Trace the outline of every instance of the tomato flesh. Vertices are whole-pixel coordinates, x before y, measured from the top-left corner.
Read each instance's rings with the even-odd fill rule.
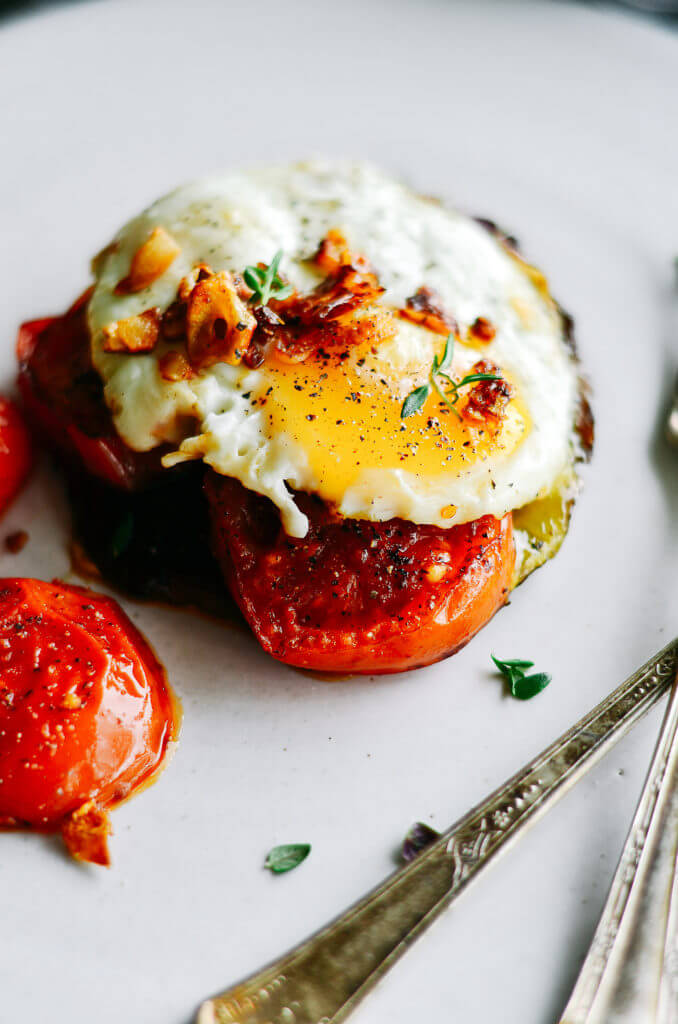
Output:
[[[30,437],[22,416],[16,406],[6,398],[0,397],[0,514],[2,514],[23,484],[30,470],[33,459]]]
[[[283,663],[328,672],[388,673],[421,666],[450,655],[466,643],[507,600],[515,559],[511,513],[499,521],[488,515],[471,523],[445,529],[393,519],[383,523],[335,517],[321,500],[301,493],[296,497],[311,526],[303,539],[290,538],[282,530],[277,512],[271,502],[245,489],[237,481],[209,472],[206,486],[211,511],[213,547],[231,591],[263,648]]]
[[[29,420],[46,443],[89,473],[120,489],[133,490],[143,485],[161,470],[159,452],[138,453],[128,448],[116,433],[104,401],[102,383],[90,363],[89,337],[86,319],[86,299],[90,293],[85,293],[64,316],[31,321],[21,325],[17,340],[17,353],[20,365],[18,385]]]
[[[56,829],[70,813],[91,801],[102,809],[126,797],[159,768],[177,726],[175,708],[162,667],[146,642],[115,601],[84,588],[30,579],[0,579],[0,826]]]

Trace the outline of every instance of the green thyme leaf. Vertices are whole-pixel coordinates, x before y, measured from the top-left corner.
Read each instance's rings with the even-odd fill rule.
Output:
[[[516,678],[512,686],[512,695],[519,700],[526,700],[530,699],[542,691],[551,682],[551,678],[550,674],[542,672]]]
[[[469,374],[464,377],[455,385],[456,390],[462,387],[476,382],[485,381],[497,381],[501,379],[500,375],[485,373],[472,373],[474,374]]]
[[[543,690],[551,681],[551,676],[547,673],[537,673],[527,676],[525,670],[533,667],[534,663],[528,660],[518,659],[503,660],[491,655],[494,664],[508,682],[510,690],[512,696],[520,700],[530,699]]]
[[[403,403],[401,409],[401,418],[406,418],[418,412],[423,406],[430,393],[430,384],[424,384],[408,394]]]
[[[451,365],[454,351],[454,336],[451,331],[446,338],[445,346],[440,363],[437,367],[436,372],[446,374]]]
[[[264,273],[259,267],[248,266],[245,270],[243,276],[248,286],[257,293],[259,292],[264,278]]]
[[[420,410],[433,387],[445,405],[460,419],[462,418],[456,406],[460,396],[460,388],[482,381],[498,381],[502,379],[500,375],[488,373],[469,373],[456,383],[449,375],[454,351],[454,335],[451,331],[446,338],[444,350],[440,359],[434,354],[429,374],[428,383],[413,390],[406,398],[401,409],[401,418],[405,418]],[[444,387],[440,382],[439,378],[443,378],[445,382]]]
[[[278,250],[267,267],[247,266],[243,273],[244,280],[248,286],[254,293],[250,300],[252,306],[266,306],[271,299],[282,299],[288,297],[293,291],[292,287],[284,284],[279,276],[278,271],[283,254],[283,250]]]
[[[119,558],[127,549],[131,542],[134,530],[134,515],[129,511],[119,523],[114,532],[111,539],[111,554],[114,559]]]
[[[523,670],[531,668],[534,666],[534,662],[520,659],[506,660],[499,659],[492,655],[491,656],[492,659],[499,671],[506,676],[510,676],[512,670],[516,669]]]
[[[275,254],[268,268],[266,276],[266,282],[269,288],[276,277],[277,277],[278,271],[282,256],[282,250],[278,250]]]
[[[311,844],[284,844],[274,847],[268,854],[264,866],[272,872],[276,874],[287,872],[295,868],[304,861],[311,851]]]

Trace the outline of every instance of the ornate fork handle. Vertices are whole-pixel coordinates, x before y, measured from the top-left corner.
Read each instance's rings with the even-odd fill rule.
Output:
[[[667,646],[567,732],[453,826],[432,845],[324,929],[262,971],[201,1005],[197,1024],[335,1024],[342,1021],[408,947],[499,852],[507,848],[526,824],[534,822],[592,766],[666,692],[678,669],[678,639]]]

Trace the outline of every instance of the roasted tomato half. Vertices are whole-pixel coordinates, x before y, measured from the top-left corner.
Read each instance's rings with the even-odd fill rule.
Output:
[[[287,664],[327,672],[389,673],[426,665],[449,655],[464,645],[507,600],[515,557],[510,513],[500,521],[490,516],[448,529],[417,525],[398,519],[377,523],[336,517],[321,500],[300,493],[297,498],[311,525],[304,539],[289,538],[282,530],[277,511],[269,501],[245,489],[238,482],[209,471],[206,486],[211,509],[213,548],[235,599],[265,651]]]
[[[208,471],[206,476],[213,550],[230,590],[264,649],[286,664],[333,673],[389,673],[424,665],[449,655],[465,644],[507,599],[515,560],[511,514],[498,521],[489,516],[451,529],[417,525],[396,519],[381,524],[338,517],[320,500],[302,493],[296,498],[311,522],[306,538],[292,539],[282,531],[278,512],[269,501],[244,489],[238,482]],[[132,452],[118,436],[105,406],[101,382],[90,363],[85,295],[64,317],[24,324],[19,334],[20,386],[29,415],[52,446],[82,473],[128,491],[144,492],[147,483],[167,479],[160,465],[161,449],[145,454]],[[123,565],[116,554],[116,570]]]
[[[91,365],[89,339],[86,318],[87,291],[64,316],[30,321],[21,326],[17,340],[17,352],[19,363],[19,388],[29,420],[46,444],[91,474],[119,488],[131,490],[144,485],[161,470],[159,449],[148,453],[137,453],[128,448],[116,433],[104,401],[101,380]]]
[[[32,466],[32,448],[27,428],[17,407],[7,399],[0,397],[0,515],[2,514],[24,482]]]
[[[106,809],[129,795],[158,770],[179,722],[163,669],[152,650],[115,601],[85,588],[31,579],[4,579],[0,581],[0,828],[28,827],[45,831],[62,830],[70,851],[82,859],[108,864]]]

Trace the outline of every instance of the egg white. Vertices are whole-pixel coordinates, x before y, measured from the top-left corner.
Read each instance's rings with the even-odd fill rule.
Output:
[[[519,261],[473,219],[421,197],[369,165],[311,162],[230,175],[190,184],[159,200],[120,231],[107,255],[97,263],[94,291],[88,309],[94,365],[105,382],[105,397],[120,436],[131,448],[143,452],[165,442],[177,446],[177,459],[201,458],[218,472],[238,479],[247,487],[268,497],[278,506],[285,529],[293,536],[304,536],[308,525],[288,488],[317,492],[320,487],[303,446],[285,433],[271,433],[265,414],[244,397],[262,387],[262,371],[218,363],[188,381],[173,383],[162,380],[157,365],[163,346],[146,356],[104,353],[101,334],[106,325],[154,306],[164,310],[174,301],[180,280],[200,261],[216,270],[242,270],[247,264],[268,263],[279,248],[285,252],[281,270],[294,286],[305,291],[318,282],[318,272],[307,262],[329,229],[340,228],[354,250],[368,255],[386,291],[382,302],[399,308],[422,284],[437,290],[446,308],[466,327],[481,315],[494,323],[497,337],[479,353],[458,344],[454,372],[465,372],[480,355],[491,360],[514,382],[531,419],[531,428],[516,448],[449,473],[423,476],[415,470],[366,465],[336,503],[342,515],[375,520],[395,517],[447,527],[489,514],[499,517],[548,493],[573,458],[573,424],[577,399],[577,367],[564,338],[561,317],[546,293],[539,289]],[[182,249],[166,272],[144,291],[116,296],[114,287],[128,273],[133,254],[157,225],[165,228]],[[402,368],[404,394],[408,385],[408,367],[429,365],[436,338],[424,329],[399,320],[397,334],[379,354]],[[452,520],[441,513],[452,505],[457,509]]]

